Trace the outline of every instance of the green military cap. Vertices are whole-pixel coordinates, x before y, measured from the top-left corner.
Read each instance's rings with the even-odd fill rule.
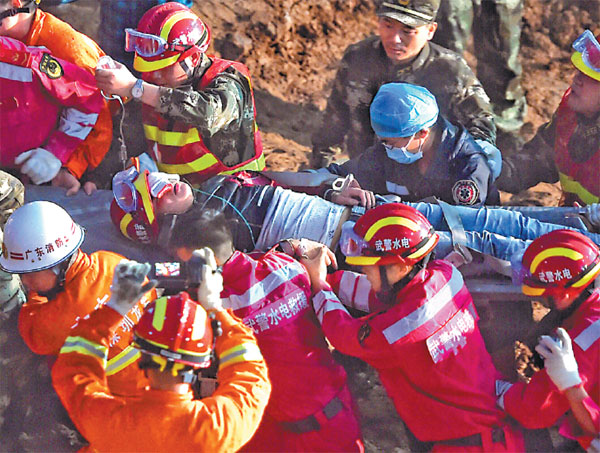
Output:
[[[377,15],[381,17],[387,17],[400,22],[410,27],[417,27],[435,22],[435,18],[440,5],[440,0],[385,0],[381,2],[377,11]]]

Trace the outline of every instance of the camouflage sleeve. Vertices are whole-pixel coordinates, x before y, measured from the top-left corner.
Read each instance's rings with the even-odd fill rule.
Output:
[[[24,204],[24,186],[17,178],[3,171],[0,171],[0,229],[3,229],[8,217],[18,208]]]
[[[199,129],[202,134],[209,137],[227,128],[230,124],[241,121],[246,105],[252,106],[252,100],[250,90],[246,80],[236,72],[222,72],[206,88],[200,91],[189,85],[173,89],[173,88],[160,87],[160,101],[156,110],[164,116],[193,125]]]
[[[555,133],[555,123],[554,118],[551,121],[541,126],[538,130],[536,134],[520,151],[512,153],[503,158],[502,172],[496,182],[499,189],[511,193],[517,193],[541,182],[556,183],[559,178],[558,172],[554,161],[553,148]]]
[[[489,98],[483,88],[480,82],[476,77],[463,59],[461,58],[457,63],[458,76],[460,81],[455,92],[450,100],[450,107],[449,118],[451,122],[463,124],[466,128],[475,139],[481,139],[489,142],[495,145],[496,135],[496,127]]]
[[[347,89],[350,71],[349,64],[346,54],[341,62],[333,83],[332,91],[327,101],[327,105],[323,117],[321,127],[312,134],[312,139],[313,149],[326,149],[332,146],[343,144],[345,133],[350,129],[349,119],[350,108],[348,104],[348,98]]]

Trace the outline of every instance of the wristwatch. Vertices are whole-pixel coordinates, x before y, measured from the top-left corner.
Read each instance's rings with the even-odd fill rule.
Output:
[[[141,99],[142,96],[144,91],[143,84],[143,80],[141,79],[137,79],[134,85],[131,90],[132,97],[135,99]]]

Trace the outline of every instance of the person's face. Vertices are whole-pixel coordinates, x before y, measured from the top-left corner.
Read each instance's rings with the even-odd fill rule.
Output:
[[[382,266],[385,270],[387,278],[389,284],[392,285],[399,281],[403,278],[412,270],[413,266],[408,266],[402,263],[393,264]],[[365,274],[372,287],[373,291],[378,292],[381,290],[382,286],[380,271],[381,266],[373,265],[368,265],[364,266],[361,266],[361,272]]]
[[[371,287],[375,292],[379,292],[381,288],[381,278],[379,270],[379,266],[373,265],[369,265],[365,266],[361,266],[361,272],[366,276],[368,280],[371,285]]]
[[[45,270],[34,272],[29,273],[21,274],[21,280],[24,286],[29,290],[34,291],[38,293],[42,293],[47,292],[51,290],[56,286],[58,277],[56,275],[51,269],[45,269]]]
[[[600,81],[591,78],[579,71],[577,71],[573,79],[571,86],[571,94],[568,100],[568,106],[576,112],[589,117],[593,117],[600,112]]]
[[[413,28],[409,27],[398,21],[385,17],[380,17],[378,21],[378,32],[385,51],[389,59],[396,63],[401,63],[408,62],[415,58],[420,52],[428,41],[432,38],[437,28],[437,23],[433,23]]]
[[[191,187],[185,182],[178,181],[174,185],[173,189],[164,194],[159,198],[154,201],[155,205],[155,210],[158,215],[177,214],[183,214],[193,205],[193,193]]]
[[[188,80],[188,76],[179,63],[175,63],[167,67],[154,71],[148,72],[143,74],[143,79],[148,82],[160,86],[174,88],[178,87]]]
[[[0,23],[0,36],[6,36],[16,38],[15,31],[18,27],[17,26],[22,22],[23,16],[21,13],[16,15],[7,17],[3,19]],[[3,12],[14,7],[21,7],[20,1],[10,2],[12,1],[0,1],[0,12]]]

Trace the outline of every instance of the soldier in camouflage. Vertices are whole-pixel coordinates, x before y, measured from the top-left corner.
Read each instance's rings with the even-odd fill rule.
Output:
[[[473,31],[474,52],[478,61],[477,75],[491,100],[499,136],[517,134],[523,123],[526,112],[526,101],[521,82],[522,67],[518,59],[523,11],[523,0],[442,0],[437,21],[439,25],[433,41],[462,55],[465,49],[469,34]]]
[[[404,82],[424,86],[435,95],[442,114],[452,123],[464,125],[474,138],[495,143],[496,129],[488,96],[474,74],[460,55],[430,42],[437,28],[435,20],[440,0],[389,0],[382,3],[378,9],[378,36],[373,36],[351,46],[346,50],[335,79],[325,112],[323,126],[312,135],[313,153],[311,164],[315,167],[322,167],[330,162],[336,146],[344,145],[351,158],[357,156],[374,143],[374,136],[369,120],[369,105],[381,85],[391,82]]]
[[[0,171],[0,242],[2,242],[4,225],[12,213],[24,203],[24,186],[17,178],[3,171]],[[10,274],[0,270],[0,313],[6,313],[23,304],[26,298],[18,275]]]

